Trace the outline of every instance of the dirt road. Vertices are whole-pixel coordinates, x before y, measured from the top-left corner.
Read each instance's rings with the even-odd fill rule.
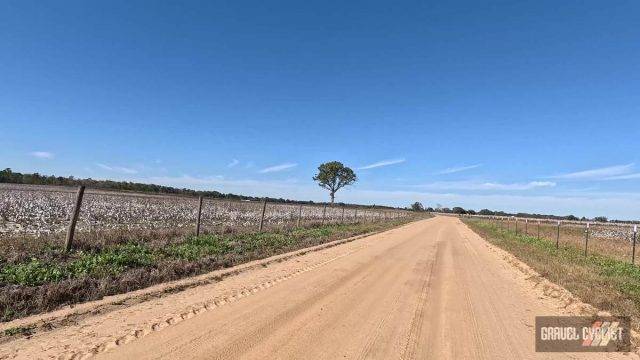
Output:
[[[500,254],[455,218],[439,217],[415,223],[380,234],[241,273],[221,281],[82,319],[76,324],[6,344],[0,355],[24,357],[95,355],[102,359],[364,359],[421,359],[636,358],[630,355],[535,354],[534,349],[534,316],[539,315],[555,315],[567,312],[555,300],[540,295],[523,273],[504,260]]]

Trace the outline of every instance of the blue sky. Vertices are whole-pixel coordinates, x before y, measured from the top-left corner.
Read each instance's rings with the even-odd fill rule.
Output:
[[[592,216],[601,215],[624,219],[640,217],[640,60],[640,2],[540,1],[531,2],[421,1],[380,2],[376,1],[227,1],[168,2],[150,1],[19,1],[0,2],[0,166],[20,171],[83,177],[122,179],[246,194],[320,200],[328,197],[311,179],[319,163],[336,159],[358,170],[358,185],[338,193],[337,201],[401,205],[420,200],[425,204]]]

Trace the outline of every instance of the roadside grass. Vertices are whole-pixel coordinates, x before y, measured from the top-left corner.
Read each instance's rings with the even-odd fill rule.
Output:
[[[28,336],[32,334],[35,328],[35,324],[27,327],[23,326],[14,327],[4,330],[3,333],[4,336],[11,337],[19,335]]]
[[[583,248],[573,243],[562,244],[556,249],[555,241],[521,234],[516,235],[513,230],[506,230],[493,223],[481,220],[465,219],[464,221],[469,227],[488,241],[509,252],[528,265],[550,281],[564,287],[583,301],[592,305],[597,308],[619,316],[631,316],[634,328],[638,331],[638,321],[640,317],[640,267],[632,265],[629,261],[620,260],[614,257],[597,253],[592,253],[585,257]]]
[[[411,220],[402,220],[372,223],[340,224],[278,230],[260,233],[241,233],[209,234],[198,236],[186,236],[169,243],[163,242],[130,241],[97,248],[83,249],[66,254],[54,247],[46,247],[28,258],[12,256],[0,259],[0,321],[7,321],[32,314],[54,310],[62,306],[96,299],[218,269],[340,239],[399,226]]]

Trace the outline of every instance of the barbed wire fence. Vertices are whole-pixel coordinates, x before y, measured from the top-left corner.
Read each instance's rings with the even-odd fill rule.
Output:
[[[270,202],[266,200],[258,201],[249,201],[165,194],[136,193],[65,187],[6,184],[0,184],[0,236],[13,236],[18,235],[30,237],[64,236],[64,249],[69,251],[77,241],[78,234],[92,234],[96,237],[109,232],[168,230],[181,234],[195,234],[223,232],[229,229],[241,229],[248,232],[331,224],[351,224],[402,219],[413,215],[410,211],[399,209],[359,206]]]
[[[465,214],[458,215],[435,213],[439,215],[458,216],[466,218],[487,221],[506,231],[513,232],[516,236],[520,235],[550,241],[558,249],[564,246],[573,246],[581,249],[585,258],[592,253],[607,255],[619,260],[628,261],[635,265],[636,260],[636,246],[638,239],[638,224],[630,223],[620,223],[589,221],[531,218],[511,216],[477,215]]]

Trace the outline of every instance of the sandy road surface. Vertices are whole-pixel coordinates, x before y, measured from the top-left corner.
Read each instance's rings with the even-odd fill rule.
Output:
[[[86,355],[107,359],[369,359],[436,359],[615,358],[632,359],[635,355],[609,354],[535,354],[534,349],[534,316],[567,313],[558,303],[537,293],[526,276],[507,262],[485,242],[454,218],[438,217],[250,271],[221,281],[82,319],[75,324],[2,345],[0,356],[29,358]]]

